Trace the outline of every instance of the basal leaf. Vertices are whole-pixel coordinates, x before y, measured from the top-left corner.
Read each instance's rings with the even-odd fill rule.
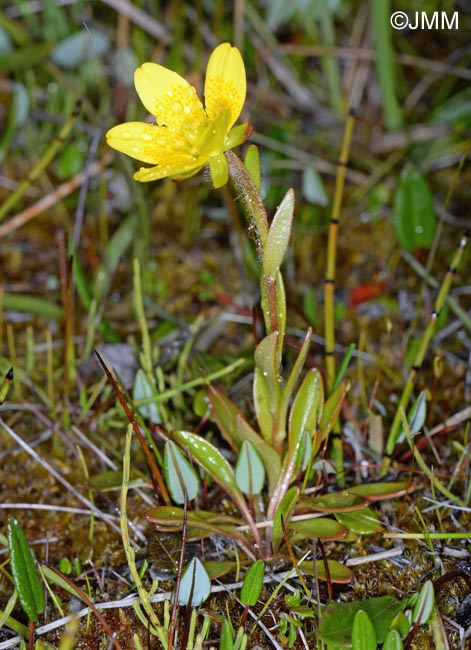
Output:
[[[20,523],[13,516],[9,516],[7,524],[7,534],[10,558],[11,571],[14,583],[17,590],[19,599],[25,612],[30,620],[36,621],[39,614],[43,612],[46,606],[43,585],[35,560]]]
[[[409,251],[415,251],[421,248],[427,248],[432,244],[437,222],[434,210],[433,196],[426,180],[417,168],[412,166],[404,169],[401,175],[394,199],[393,214],[393,222],[397,236],[401,245]]]
[[[187,567],[183,571],[179,587],[178,598],[179,605],[188,605],[195,608],[207,599],[211,591],[211,583],[208,575],[201,561],[197,558],[193,558]]]
[[[245,605],[248,605],[252,607],[256,605],[262,589],[265,572],[265,563],[261,560],[256,560],[251,566],[248,571],[243,582],[240,597],[241,602]]]
[[[164,466],[165,478],[167,486],[174,502],[178,504],[183,504],[185,500],[185,491],[189,502],[196,498],[199,488],[199,479],[196,472],[182,452],[173,441],[169,440],[165,443],[164,454]]]

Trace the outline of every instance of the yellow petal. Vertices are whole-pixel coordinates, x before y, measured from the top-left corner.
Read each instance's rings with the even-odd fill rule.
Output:
[[[145,63],[136,70],[134,77],[135,86],[141,100],[145,107],[156,119],[158,125],[164,125],[178,132],[182,124],[190,122],[200,123],[206,119],[203,107],[194,87],[178,74],[162,66],[152,63]]]
[[[235,123],[241,112],[246,98],[246,77],[244,64],[239,50],[228,43],[222,43],[212,53],[208,63],[205,82],[205,106],[208,117],[212,119],[223,109],[229,109],[231,114],[229,128]]]
[[[148,182],[168,177],[174,179],[185,179],[197,173],[207,162],[205,159],[202,163],[196,165],[193,161],[189,161],[185,166],[181,161],[173,164],[170,163],[148,168],[142,168],[134,174],[134,179],[141,182]]]
[[[188,146],[184,137],[171,131],[165,127],[161,127],[143,122],[128,122],[114,127],[107,132],[106,137],[108,145],[115,149],[143,162],[153,164],[161,163],[163,159],[172,156],[180,157],[188,153]]]

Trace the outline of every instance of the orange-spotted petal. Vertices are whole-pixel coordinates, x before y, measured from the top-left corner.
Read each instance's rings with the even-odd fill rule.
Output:
[[[181,135],[173,132],[166,128],[142,122],[128,122],[114,127],[108,131],[106,135],[107,143],[113,148],[143,162],[151,164],[158,164],[164,159],[170,157],[180,158],[188,153],[188,145],[186,139]]]
[[[200,123],[206,119],[203,107],[194,87],[189,84],[185,79],[176,73],[160,65],[148,62],[144,64],[135,71],[134,80],[137,92],[146,109],[155,116],[158,125],[165,125],[175,131],[179,130],[182,124],[190,122]]]
[[[205,107],[208,117],[213,120],[222,109],[229,109],[231,116],[229,128],[236,122],[242,110],[246,95],[246,77],[244,64],[239,50],[228,43],[224,43],[217,46],[210,56],[207,68],[205,83]]]

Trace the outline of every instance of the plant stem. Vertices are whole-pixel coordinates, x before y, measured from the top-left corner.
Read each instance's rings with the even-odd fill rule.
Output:
[[[449,268],[442,283],[441,287],[436,298],[433,311],[429,319],[427,326],[423,335],[406,383],[397,408],[386,446],[385,452],[388,456],[393,453],[397,438],[399,434],[401,425],[401,411],[406,409],[417,378],[424,360],[427,349],[435,330],[435,326],[450,289],[453,277],[459,264],[468,240],[468,234],[464,234],[456,250]]]
[[[354,125],[354,111],[350,110],[345,126],[343,139],[337,171],[334,198],[329,227],[327,249],[326,272],[324,282],[324,317],[326,372],[326,380],[328,393],[332,390],[336,380],[335,343],[334,292],[335,294],[337,244],[340,214],[342,202],[346,171]],[[334,428],[332,440],[332,457],[339,476],[343,476],[343,450],[340,435],[340,427],[338,423]],[[339,477],[339,483],[344,482]]]

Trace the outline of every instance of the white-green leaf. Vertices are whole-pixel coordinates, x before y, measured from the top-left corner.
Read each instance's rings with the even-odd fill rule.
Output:
[[[101,32],[95,30],[91,31],[84,29],[68,37],[59,43],[53,50],[50,55],[53,62],[60,67],[64,69],[73,69],[94,58],[99,57],[105,54],[109,47],[109,39],[107,35]]]
[[[413,623],[417,623],[419,625],[426,623],[432,614],[434,607],[434,592],[433,583],[428,579],[424,584],[420,591],[413,610],[412,619]]]
[[[193,500],[197,495],[199,488],[199,479],[196,472],[182,452],[173,441],[167,441],[165,445],[164,454],[164,468],[166,483],[174,503],[183,504],[185,499],[184,495],[185,491],[189,501]]]
[[[211,591],[211,586],[210,579],[206,570],[201,562],[198,558],[193,558],[183,572],[180,584],[178,596],[178,601],[180,605],[195,607],[199,605],[207,599]]]
[[[270,225],[267,239],[263,254],[263,271],[266,277],[274,278],[280,268],[289,243],[293,219],[295,198],[293,189],[289,189],[280,204]]]
[[[143,369],[139,369],[136,373],[133,390],[133,400],[137,403],[141,400],[148,399],[156,396],[156,390],[149,380]],[[157,403],[153,402],[142,404],[138,404],[137,408],[144,419],[156,424],[161,423],[161,418]]]
[[[265,479],[265,469],[260,456],[253,444],[247,440],[242,443],[235,470],[235,477],[237,485],[242,492],[248,495],[255,495],[261,493]]]
[[[326,193],[320,176],[316,169],[312,167],[306,167],[304,170],[302,180],[302,193],[305,200],[314,205],[318,205],[324,207],[329,204],[329,198]]]

